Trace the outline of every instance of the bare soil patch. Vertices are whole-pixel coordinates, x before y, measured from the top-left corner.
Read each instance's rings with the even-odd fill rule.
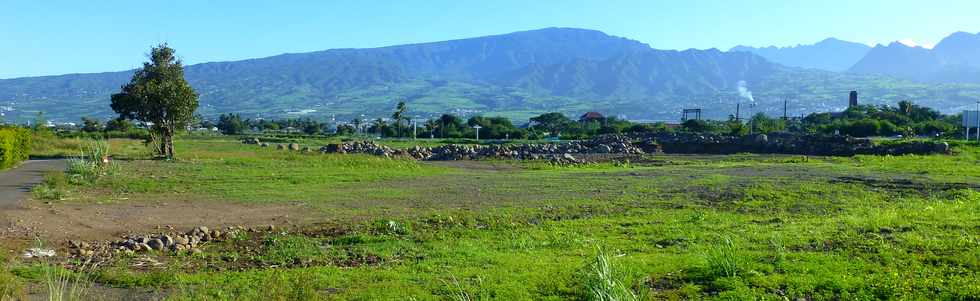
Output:
[[[250,204],[227,202],[187,201],[153,202],[154,203],[134,202],[103,204],[42,203],[35,201],[28,201],[18,208],[0,211],[0,226],[6,226],[0,232],[0,241],[33,239],[36,235],[47,241],[61,242],[69,239],[88,240],[100,240],[116,238],[126,234],[151,232],[155,230],[167,228],[187,229],[199,226],[244,225],[271,225],[300,224],[311,220],[316,214],[316,210],[308,210],[304,204]]]

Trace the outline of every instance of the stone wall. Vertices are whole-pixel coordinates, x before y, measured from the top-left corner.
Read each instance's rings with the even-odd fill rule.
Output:
[[[660,151],[667,153],[692,154],[770,153],[833,156],[851,156],[860,154],[881,155],[930,154],[948,154],[951,150],[946,142],[920,141],[909,141],[881,144],[877,144],[869,139],[830,135],[803,135],[786,133],[762,134],[742,136],[684,133],[663,134],[633,135],[629,137],[642,149],[647,152]]]
[[[488,158],[531,160],[549,160],[559,163],[578,163],[581,154],[618,154],[629,155],[650,153],[704,154],[769,153],[832,156],[851,156],[859,154],[889,155],[950,153],[949,145],[944,142],[920,141],[909,141],[879,144],[867,139],[825,135],[803,135],[784,133],[740,136],[684,133],[662,133],[657,134],[603,135],[590,140],[553,143],[481,145],[451,144],[431,147],[414,146],[406,149],[397,149],[367,141],[357,141],[329,144],[319,149],[323,153],[346,153],[367,154],[386,157],[409,157],[419,160],[470,160]],[[279,144],[279,149],[299,150],[301,146],[294,144]],[[242,143],[268,146],[253,138],[248,138]]]

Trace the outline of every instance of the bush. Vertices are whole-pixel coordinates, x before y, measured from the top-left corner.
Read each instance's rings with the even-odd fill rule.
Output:
[[[28,159],[30,150],[31,140],[31,133],[28,129],[8,127],[9,128],[0,128],[0,169],[5,169],[13,166],[17,163],[22,161]]]

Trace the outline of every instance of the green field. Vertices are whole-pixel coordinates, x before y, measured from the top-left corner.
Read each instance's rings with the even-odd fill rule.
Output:
[[[156,253],[121,256],[84,272],[95,291],[114,290],[178,300],[289,300],[302,299],[405,300],[604,300],[595,296],[604,292],[645,300],[705,299],[830,300],[904,299],[975,300],[980,292],[980,147],[955,144],[956,155],[839,158],[744,154],[731,156],[651,155],[629,161],[559,167],[540,162],[498,161],[460,162],[422,162],[357,155],[297,153],[241,144],[233,139],[183,138],[177,145],[179,160],[173,162],[141,160],[134,142],[118,141],[112,145],[131,155],[117,161],[119,170],[90,184],[73,184],[55,204],[94,204],[139,205],[175,201],[261,206],[283,204],[301,205],[306,214],[272,232],[245,233],[204,247],[202,255]],[[1,280],[11,293],[44,285],[43,264],[8,256]],[[148,257],[162,264],[155,266],[137,266]],[[306,140],[305,145],[318,146],[326,141]]]

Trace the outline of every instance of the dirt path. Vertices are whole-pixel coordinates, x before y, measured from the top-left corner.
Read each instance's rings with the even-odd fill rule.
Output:
[[[283,225],[308,222],[325,218],[301,204],[248,204],[232,202],[212,201],[204,199],[190,200],[175,199],[166,202],[133,200],[115,203],[100,203],[46,202],[30,200],[31,188],[42,181],[45,173],[54,170],[65,170],[66,160],[31,160],[14,169],[0,172],[0,246],[8,245],[12,242],[29,242],[36,235],[51,241],[62,241],[66,239],[110,239],[124,233],[139,233],[157,231],[162,227],[170,226],[184,230],[203,225],[215,227],[234,225]]]
[[[10,170],[0,172],[0,210],[14,209],[18,207],[18,203],[28,197],[33,186],[39,184],[42,180],[45,173],[50,171],[59,170],[64,170],[65,166],[65,160],[59,159],[57,160],[30,160],[15,168]]]

